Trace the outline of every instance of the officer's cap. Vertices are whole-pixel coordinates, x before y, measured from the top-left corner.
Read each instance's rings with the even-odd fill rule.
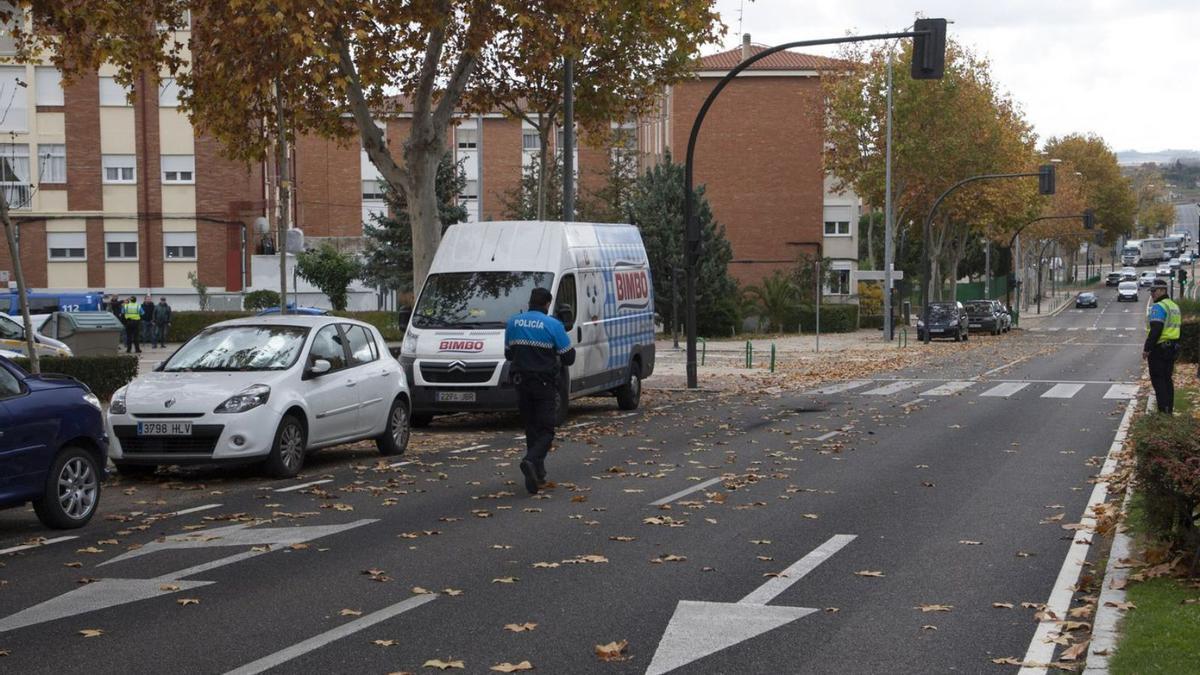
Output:
[[[1168,290],[1169,286],[1168,282],[1164,279],[1159,278],[1152,281],[1151,288],[1154,289],[1159,289]]]

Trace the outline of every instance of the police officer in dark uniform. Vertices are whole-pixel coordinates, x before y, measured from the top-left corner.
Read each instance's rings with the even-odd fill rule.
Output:
[[[1178,352],[1178,342],[1181,336],[1181,316],[1180,307],[1169,298],[1169,286],[1165,279],[1155,279],[1151,287],[1151,295],[1154,303],[1149,307],[1147,336],[1142,354],[1147,360],[1150,379],[1153,387],[1159,412],[1171,414],[1173,410],[1174,393],[1173,378],[1174,363]]]
[[[505,336],[505,359],[510,362],[510,373],[517,390],[519,411],[525,428],[527,451],[520,465],[528,492],[535,495],[546,480],[545,458],[553,444],[560,368],[571,365],[575,359],[575,351],[562,323],[558,319],[548,315],[552,298],[550,291],[540,287],[532,289],[529,302],[529,310],[514,316],[507,321]]]

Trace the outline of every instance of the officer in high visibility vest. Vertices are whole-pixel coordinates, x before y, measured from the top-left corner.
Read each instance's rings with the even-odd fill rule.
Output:
[[[131,353],[135,348],[137,353],[141,353],[140,343],[141,335],[141,324],[143,312],[142,306],[132,295],[125,303],[122,308],[122,317],[124,321],[126,329],[126,352]]]
[[[1178,343],[1181,333],[1181,313],[1179,307],[1168,296],[1168,282],[1164,279],[1155,279],[1151,287],[1153,303],[1149,308],[1147,336],[1142,355],[1147,359],[1150,379],[1155,393],[1159,412],[1171,414],[1173,410],[1174,393],[1173,378],[1174,363],[1178,352]]]

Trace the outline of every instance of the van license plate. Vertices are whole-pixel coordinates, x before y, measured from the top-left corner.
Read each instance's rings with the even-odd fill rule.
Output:
[[[139,422],[137,426],[137,434],[140,436],[188,436],[192,435],[192,422]]]
[[[437,392],[436,399],[439,402],[468,403],[474,403],[476,400],[476,392],[455,392],[441,391]]]

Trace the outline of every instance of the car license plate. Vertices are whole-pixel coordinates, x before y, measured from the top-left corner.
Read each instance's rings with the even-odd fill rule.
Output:
[[[970,328],[977,328],[981,327],[981,323],[971,323],[967,325]]]
[[[139,422],[137,426],[137,434],[140,436],[188,436],[192,435],[192,422]]]
[[[472,403],[476,402],[476,393],[472,391],[460,392],[441,391],[437,392],[436,399],[439,402]]]

